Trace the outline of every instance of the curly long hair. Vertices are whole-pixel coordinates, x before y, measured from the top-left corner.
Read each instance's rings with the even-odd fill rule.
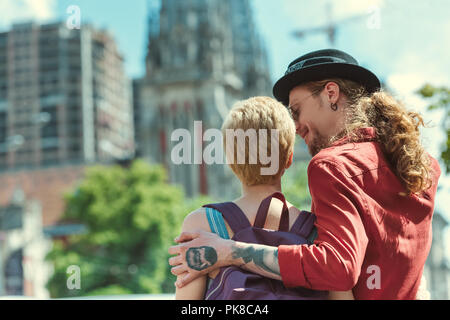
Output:
[[[348,103],[345,109],[345,123],[343,131],[331,138],[331,143],[345,136],[349,137],[351,142],[360,140],[357,129],[367,127],[374,127],[376,131],[376,137],[382,148],[384,154],[396,175],[405,187],[405,192],[399,193],[404,196],[409,195],[427,190],[432,184],[432,170],[429,156],[420,142],[420,126],[425,126],[423,118],[419,113],[407,110],[403,103],[397,100],[385,91],[378,91],[370,94],[360,84],[344,79],[328,79],[304,84],[313,94],[318,95],[329,81],[337,83],[342,93],[346,96]]]

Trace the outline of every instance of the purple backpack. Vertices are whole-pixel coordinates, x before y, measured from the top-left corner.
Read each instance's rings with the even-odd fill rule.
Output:
[[[311,244],[312,240],[308,241],[308,237],[314,236],[315,229],[314,225],[315,217],[313,213],[305,211],[301,212],[289,231],[289,213],[285,198],[282,193],[276,192],[262,201],[258,209],[253,227],[245,215],[235,203],[231,202],[204,205],[203,207],[215,209],[221,213],[234,233],[232,240],[249,243],[261,244],[273,246],[286,245]],[[236,266],[222,267],[218,274],[210,283],[205,296],[205,300],[308,300],[327,299],[328,291],[318,291],[305,288],[286,288],[281,281],[267,278],[244,270]],[[278,231],[269,230],[263,228],[266,220],[270,203],[274,196],[284,202]]]

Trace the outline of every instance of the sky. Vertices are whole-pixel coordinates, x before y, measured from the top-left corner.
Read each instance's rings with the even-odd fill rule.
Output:
[[[422,131],[424,145],[431,155],[438,158],[444,141],[444,135],[441,126],[443,112],[426,112],[427,102],[417,96],[414,92],[426,82],[440,86],[450,86],[450,20],[447,16],[450,12],[450,0],[370,0],[366,1],[354,0],[251,0],[254,11],[254,20],[268,51],[273,83],[281,76],[290,62],[301,55],[310,51],[331,47],[324,33],[310,34],[300,39],[293,37],[292,32],[298,30],[304,30],[325,25],[330,21],[326,6],[331,6],[331,18],[338,26],[335,47],[349,53],[357,59],[361,65],[373,71],[394,92],[395,96],[405,102],[408,108],[421,112],[432,127]],[[124,56],[126,71],[130,78],[141,77],[144,73],[144,61],[147,43],[147,9],[152,0],[0,0],[0,30],[7,30],[12,23],[33,19],[39,22],[44,22],[69,19],[70,14],[66,10],[72,5],[77,5],[80,9],[82,23],[90,23],[99,28],[108,29],[117,41],[119,49]],[[436,208],[450,220],[450,212],[445,203],[450,199],[450,178],[443,173],[440,180],[440,189],[436,202]],[[359,16],[352,20],[347,18]]]

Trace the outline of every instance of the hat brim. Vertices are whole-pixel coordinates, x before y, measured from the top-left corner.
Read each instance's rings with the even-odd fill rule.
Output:
[[[284,76],[276,82],[273,88],[273,96],[287,107],[289,104],[289,96],[290,92],[293,88],[306,82],[323,80],[329,78],[340,78],[354,81],[364,86],[369,93],[379,90],[381,86],[379,79],[370,71],[360,66],[346,63],[324,63],[306,67]]]

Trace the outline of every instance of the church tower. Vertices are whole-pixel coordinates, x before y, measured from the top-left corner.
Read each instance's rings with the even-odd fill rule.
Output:
[[[148,49],[146,60],[146,77],[135,82],[136,139],[138,146],[138,155],[155,163],[161,163],[167,168],[171,182],[183,185],[187,195],[209,194],[219,199],[235,197],[239,191],[238,182],[226,165],[216,164],[194,163],[194,148],[204,149],[206,145],[202,138],[204,132],[210,128],[220,128],[224,119],[234,102],[256,95],[271,95],[271,83],[265,53],[257,35],[251,17],[251,9],[248,0],[221,1],[217,0],[166,0],[150,2]],[[171,156],[173,147],[180,141],[171,141],[171,135],[177,129],[186,129],[191,133],[192,157],[192,164],[175,164]]]

